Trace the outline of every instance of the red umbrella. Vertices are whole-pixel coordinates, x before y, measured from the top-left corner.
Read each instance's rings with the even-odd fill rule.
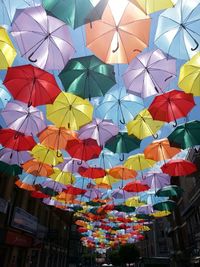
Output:
[[[31,197],[37,198],[41,199],[39,198],[49,198],[49,195],[47,195],[39,191],[34,191],[31,193]]]
[[[98,157],[101,151],[102,150],[100,146],[98,146],[97,141],[93,139],[89,138],[89,139],[82,140],[78,139],[68,141],[66,148],[67,152],[69,153],[71,157],[86,161]]]
[[[148,190],[150,187],[147,185],[143,184],[139,181],[134,181],[136,182],[131,182],[125,185],[123,189],[128,192],[140,192]]]
[[[197,169],[196,165],[191,162],[187,160],[179,159],[175,160],[171,160],[169,161],[161,167],[161,168],[163,172],[168,174],[172,176],[185,176],[197,171]]]
[[[21,151],[32,150],[32,149],[36,144],[32,136],[27,136],[22,133],[16,131],[11,129],[1,129],[0,132],[0,143],[5,147],[12,149],[16,151]]]
[[[176,119],[181,118],[187,116],[188,113],[195,105],[194,99],[192,94],[189,94],[182,91],[176,90],[172,90],[170,91],[162,94],[155,97],[148,110],[151,114],[154,120],[164,121],[168,122],[175,121],[175,127],[177,124]]]
[[[87,168],[83,167],[79,167],[78,171],[81,176],[88,178],[92,178],[94,179],[104,177],[106,174],[105,170],[101,168],[93,168],[91,167]]]
[[[61,91],[59,88],[53,75],[39,68],[35,67],[31,65],[22,65],[24,66],[19,66],[8,68],[8,70],[4,82],[4,84],[13,96],[14,99],[27,103],[29,107],[30,105],[35,106],[49,104],[53,103],[55,99]]]
[[[81,195],[87,192],[86,190],[78,188],[79,187],[75,187],[70,185],[71,186],[66,186],[68,187],[64,190],[62,191],[64,192],[71,195]]]

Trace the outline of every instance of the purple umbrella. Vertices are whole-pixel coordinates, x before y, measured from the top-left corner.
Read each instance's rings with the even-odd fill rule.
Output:
[[[127,69],[124,75],[124,81],[128,92],[141,97],[145,98],[158,93],[162,93],[163,91],[168,85],[172,79],[176,77],[176,60],[166,58],[164,54],[163,54],[161,50],[157,49],[157,50],[137,55],[139,56],[135,57]]]
[[[135,195],[136,194],[130,193],[122,189],[115,189],[113,190],[112,191],[111,196],[115,199],[124,199],[124,200],[131,197]]]
[[[162,173],[147,173],[144,178],[143,177],[142,183],[147,184],[151,189],[155,189],[156,190],[162,188],[163,186],[170,185],[170,182],[171,178],[168,174]]]
[[[32,106],[28,107],[25,103],[15,100],[8,103],[5,108],[1,113],[2,116],[8,128],[24,133],[24,134],[29,136],[31,135],[35,136],[40,132],[46,128],[46,125],[45,118],[42,112],[38,109]]]
[[[58,183],[60,182],[55,182],[54,180],[50,179],[45,179],[47,180],[42,183],[41,184],[41,185],[44,189],[45,187],[53,189],[55,191],[60,193],[61,192],[65,189],[66,189],[66,186],[62,184]]]
[[[11,165],[15,164],[18,165],[19,165],[31,159],[31,158],[30,154],[26,151],[15,151],[11,149],[7,148],[4,148],[0,150],[0,161],[2,161]]]
[[[92,189],[88,189],[86,193],[85,192],[84,197],[86,197],[90,199],[90,200],[93,199],[97,198],[101,198],[102,194],[100,190],[94,188]]]
[[[45,69],[58,70],[62,70],[68,61],[73,55],[75,51],[73,47],[68,27],[65,23],[54,17],[48,16],[45,10],[42,6],[33,7],[24,9],[19,9],[16,11],[12,26],[12,33],[18,45],[21,55],[25,57],[30,61],[35,64],[39,67]]]
[[[86,139],[91,138],[96,140],[99,145],[103,147],[108,140],[114,136],[118,134],[119,130],[117,126],[110,120],[103,120],[96,118],[92,120],[92,122],[82,127],[79,132],[79,138],[82,139]]]
[[[56,167],[60,169],[64,172],[78,173],[78,169],[81,167],[88,168],[89,166],[85,161],[78,159],[74,158],[70,158],[70,157],[68,158],[64,158],[64,162],[63,162],[56,166]]]
[[[153,207],[152,205],[148,204],[149,205],[144,205],[136,208],[135,212],[137,213],[135,214],[146,214],[146,215],[150,214],[154,212]]]

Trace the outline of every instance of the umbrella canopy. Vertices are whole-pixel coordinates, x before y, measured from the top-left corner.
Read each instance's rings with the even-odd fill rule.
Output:
[[[143,214],[147,215],[152,214],[154,210],[152,205],[142,205],[144,206],[137,207],[135,212],[137,213],[135,214]]]
[[[53,171],[54,171],[50,176],[50,178],[57,182],[62,183],[60,184],[66,185],[73,184],[76,180],[74,176],[73,177],[72,173],[68,172],[64,172],[57,168],[54,168]]]
[[[97,140],[89,139],[82,140],[77,139],[75,140],[68,141],[66,148],[67,152],[69,153],[71,157],[86,161],[90,159],[97,158],[99,155],[101,151],[101,147],[99,147],[96,141]]]
[[[88,167],[90,168],[80,167],[78,171],[81,176],[88,178],[97,179],[95,178],[100,178],[106,175],[106,173],[104,169],[100,168],[96,168]]]
[[[56,18],[47,15],[45,10],[42,6],[33,7],[24,9],[19,9],[16,11],[14,19],[12,25],[12,34],[16,41],[20,51],[21,55],[39,67],[43,69],[62,70],[68,61],[73,55],[75,51],[73,47],[72,42],[68,28],[66,24]]]
[[[172,79],[176,77],[176,61],[173,59],[169,59],[163,54],[161,50],[157,49],[158,50],[148,52],[141,54],[134,58],[128,67],[123,77],[124,79],[125,85],[128,90],[128,92],[141,97],[145,98],[158,93],[162,93],[164,89],[168,86]]]
[[[112,121],[108,120],[103,120],[96,118],[94,118],[92,122],[82,127],[79,131],[78,136],[80,140],[91,138],[97,141],[98,145],[104,147],[105,143],[111,138],[117,134],[119,130],[117,126],[112,123]]]
[[[141,6],[145,11],[145,13],[149,14],[159,11],[163,9],[166,9],[174,6],[173,1],[171,0],[158,0],[160,1],[154,0],[136,0]],[[129,0],[131,1],[133,0]]]
[[[51,121],[58,127],[64,127],[69,128],[72,130],[77,130],[82,126],[88,123],[92,120],[93,108],[89,101],[83,99],[70,93],[67,93],[61,92],[55,100],[53,104],[51,105],[47,105],[47,118]]]
[[[158,203],[154,205],[153,206],[154,210],[163,211],[172,211],[174,210],[176,206],[176,202],[171,200],[169,200],[167,201]]]
[[[0,150],[0,161],[2,161],[10,165],[19,165],[31,159],[31,158],[30,154],[26,151],[16,151],[9,148],[5,148]]]
[[[133,196],[135,197],[132,197],[128,199],[125,201],[125,205],[131,207],[138,207],[143,205],[146,203],[141,202],[139,198],[140,197]]]
[[[95,181],[98,186],[103,184],[106,185],[104,184],[111,186],[112,188],[112,184],[118,182],[118,179],[115,178],[109,175],[107,175],[101,178],[96,179]],[[101,188],[101,187],[102,186],[98,187]]]
[[[167,185],[169,186],[165,186],[157,191],[156,194],[157,196],[162,197],[180,197],[183,193],[184,192],[182,188],[178,186],[174,185]]]
[[[131,193],[126,191],[123,189],[113,189],[111,192],[111,194],[112,198],[116,199],[120,199],[124,200],[131,197],[132,195],[133,197],[133,193],[131,191]]]
[[[157,121],[153,119],[150,113],[146,108],[139,113],[138,114],[132,121],[128,122],[127,127],[128,133],[129,135],[133,134],[135,136],[139,139],[141,139],[145,138],[149,136],[153,136],[156,139],[158,137],[156,133],[164,124],[163,122]]]
[[[123,189],[128,192],[134,192],[139,193],[137,192],[147,191],[149,188],[149,186],[141,183],[140,181],[134,181],[136,182],[131,182],[125,185]]]
[[[1,115],[3,118],[8,128],[12,129],[19,132],[23,133],[26,135],[31,136],[31,135],[35,136],[44,129],[46,128],[46,124],[44,116],[42,112],[38,109],[31,106],[29,108],[26,104],[16,100],[14,101],[15,100],[8,102],[5,108],[1,113]]]
[[[169,161],[161,167],[161,168],[163,172],[168,174],[172,176],[185,176],[193,173],[197,171],[197,169],[196,165],[191,162],[187,160],[178,159],[176,160],[171,160]]]
[[[57,193],[53,195],[56,195],[61,192],[65,189],[66,189],[66,186],[57,182],[53,180],[48,178],[49,179],[47,179],[42,183],[41,184],[42,188],[41,186],[40,191],[41,191],[45,193],[46,190],[46,192],[48,195],[47,191],[48,192],[50,188],[51,190],[52,191]],[[44,190],[42,190],[43,188]]]
[[[105,119],[111,119],[116,125],[120,126],[125,124],[129,121],[133,119],[137,114],[140,111],[144,108],[144,104],[142,99],[136,96],[129,94],[127,94],[125,87],[120,88],[116,87],[115,87],[109,91],[105,96],[98,106],[95,111],[97,117],[99,117]]]
[[[153,166],[155,163],[155,161],[154,160],[145,158],[145,155],[143,154],[137,154],[132,156],[131,156],[125,161],[124,166],[130,169],[137,170],[139,171],[153,167]]]
[[[200,19],[198,15],[200,11],[200,5],[199,1],[194,1],[190,3],[186,0],[181,0],[172,8],[170,8],[163,12],[159,17],[157,29],[155,37],[155,43],[161,50],[175,58],[183,59],[187,60],[197,53],[200,48],[199,44],[200,42],[200,28],[198,27]]]
[[[164,121],[168,122],[175,121],[175,125],[173,126],[177,126],[176,118],[177,119],[187,116],[187,115],[195,105],[194,99],[192,94],[188,94],[178,90],[171,90],[171,91],[155,97],[153,101],[148,109],[154,120]]]
[[[180,73],[179,77],[178,86],[187,93],[191,93],[195,96],[200,96],[200,56],[200,52],[198,53],[197,53],[187,62],[180,68]]]
[[[87,163],[82,160],[80,162],[80,159],[72,158],[64,158],[64,161],[58,165],[55,167],[57,167],[63,171],[64,172],[78,173],[79,168],[82,167],[88,168],[90,166]]]
[[[184,149],[192,147],[196,145],[200,145],[200,137],[199,133],[200,129],[200,121],[192,121],[181,124],[168,136],[168,139],[170,143],[172,146],[176,146],[181,148]]]
[[[139,53],[148,46],[149,38],[150,23],[150,19],[137,5],[124,0],[116,2],[115,0],[109,0],[109,1],[103,13],[101,20],[96,21],[92,23],[92,28],[89,22],[86,26],[86,39],[87,47],[93,51],[93,53],[103,61],[107,63],[128,63]]]
[[[110,65],[104,63],[95,56],[93,54],[92,56],[88,56],[77,58],[71,59],[59,75],[66,92],[72,93],[81,97],[91,99],[91,97],[103,96],[115,83],[115,77],[114,66]]]
[[[15,164],[13,165],[8,164],[2,161],[0,161],[0,170],[1,174],[9,177],[14,176],[19,176],[17,175],[22,174],[22,168]]]
[[[36,160],[36,159],[32,159],[22,164],[22,167],[24,171],[33,175],[38,176],[49,177],[54,171],[53,172],[53,167],[50,165]]]
[[[11,66],[12,66],[14,60],[17,54],[16,50],[11,41],[6,30],[2,27],[0,27],[0,70],[6,69]]]
[[[18,180],[15,182],[15,184],[18,188],[28,191],[32,192],[30,191],[36,191],[36,189],[37,191],[36,186],[24,183],[22,181]]]
[[[67,189],[64,190],[64,192],[70,195],[82,195],[86,193],[86,190],[78,188],[79,187],[75,187],[71,185],[69,185],[68,184]]]
[[[4,87],[0,85],[0,110],[4,108],[5,108],[6,104],[10,101],[11,97],[11,96]]]
[[[92,199],[101,198],[102,194],[100,190],[95,188],[91,189],[88,189],[86,193],[85,192],[84,197],[86,197],[90,199],[91,200]]]
[[[168,174],[162,173],[147,173],[143,178],[142,183],[147,184],[151,189],[155,189],[156,190],[162,188],[162,187],[170,185],[170,182],[171,178]]]
[[[173,147],[171,147],[169,142],[168,139],[164,138],[166,139],[156,140],[154,141],[144,149],[144,154],[146,158],[155,160],[156,161],[160,161],[170,159],[181,151],[180,149]]]
[[[5,129],[0,129],[0,144],[1,144],[5,147],[10,148],[17,151],[22,151],[31,150],[36,144],[36,143],[32,136],[25,136],[24,134],[11,129],[7,129],[3,128]]]
[[[137,176],[137,172],[132,169],[129,169],[123,166],[117,166],[112,168],[111,168],[108,173],[111,176],[117,179],[120,179],[125,180],[135,178]]]
[[[8,68],[5,79],[4,80],[4,84],[10,92],[15,100],[19,100],[28,104],[28,106],[36,106],[48,104],[53,103],[58,94],[62,91],[59,88],[53,75],[43,70],[38,68],[31,65],[22,65],[24,66],[19,66]]]
[[[129,207],[125,205],[116,205],[114,209],[121,212],[132,213],[135,211],[135,207]]]

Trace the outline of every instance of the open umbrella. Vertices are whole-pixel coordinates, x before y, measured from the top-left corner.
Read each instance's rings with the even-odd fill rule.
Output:
[[[176,77],[176,61],[173,59],[167,59],[165,55],[163,54],[161,50],[157,49],[157,50],[144,53],[139,55],[134,58],[128,67],[123,77],[124,79],[125,85],[128,90],[128,92],[141,97],[145,98],[158,93],[162,93],[164,89],[168,86],[172,79]]]
[[[116,166],[112,168],[111,168],[108,173],[111,176],[117,179],[127,180],[130,179],[135,178],[137,174],[133,169],[129,169],[123,166]]]
[[[131,156],[125,161],[124,166],[130,169],[136,170],[139,171],[153,167],[153,166],[155,163],[155,161],[154,160],[145,158],[144,154],[138,154]]]
[[[168,92],[157,96],[156,96],[151,104],[148,109],[154,120],[164,121],[168,122],[175,121],[174,127],[175,126],[177,126],[177,119],[187,116],[187,115],[195,105],[194,99],[192,94],[188,94],[184,92],[177,90],[172,90]]]
[[[20,51],[21,55],[39,67],[43,69],[62,70],[68,61],[74,54],[74,50],[72,42],[68,28],[66,24],[56,18],[47,15],[45,10],[42,6],[33,7],[24,9],[19,9],[16,11],[14,19],[12,25],[12,34],[16,41]]]
[[[31,158],[30,154],[26,151],[16,151],[9,148],[5,148],[0,150],[0,161],[2,161],[10,165],[19,165],[31,159]]]
[[[13,165],[11,165],[2,161],[0,161],[0,170],[1,174],[9,177],[14,176],[18,176],[16,175],[22,174],[22,168],[15,164]]]
[[[135,214],[143,214],[147,215],[152,214],[154,210],[152,205],[151,205],[147,204],[149,205],[144,205],[136,208],[135,212],[137,213]]]
[[[61,192],[65,189],[66,189],[66,186],[57,182],[52,179],[48,179],[50,178],[47,179],[43,182],[41,184],[42,188],[41,186],[40,191],[44,192],[45,194],[45,191],[48,195],[47,191],[48,193],[49,189],[52,189],[50,190],[57,193],[53,195],[56,195]]]
[[[138,207],[144,205],[145,203],[140,201],[140,198],[136,196],[129,198],[125,201],[125,205],[131,207]]]
[[[200,11],[200,5],[199,1],[193,1],[190,3],[186,0],[181,0],[172,8],[170,8],[163,12],[159,17],[157,29],[155,37],[155,43],[161,50],[175,58],[188,60],[190,58],[198,52],[200,48],[199,44],[200,42],[200,30],[199,26],[200,19],[198,15]]]
[[[183,194],[184,190],[180,187],[175,185],[167,185],[169,186],[165,186],[160,189],[156,192],[156,195],[160,197],[179,197]]]
[[[142,183],[147,184],[151,189],[155,189],[156,190],[162,188],[162,187],[170,185],[170,182],[171,178],[168,174],[162,173],[147,173],[143,178]]]
[[[171,160],[169,161],[161,167],[161,168],[163,172],[168,174],[172,176],[184,176],[189,175],[197,171],[197,168],[195,164],[187,160],[178,159],[176,160]]]
[[[57,168],[53,168],[54,172],[50,175],[50,178],[57,182],[62,183],[60,184],[66,185],[73,184],[76,180],[73,174],[69,172],[64,172]]]
[[[200,129],[200,121],[194,120],[196,121],[190,121],[183,124],[178,125],[174,131],[168,136],[168,139],[171,145],[174,146],[184,149],[192,147],[196,145],[200,145],[200,137],[199,133]]]
[[[80,163],[80,159],[72,158],[68,157],[70,158],[64,158],[64,161],[56,166],[56,167],[60,169],[64,172],[78,173],[79,168],[82,167],[88,168],[90,166],[87,163],[82,160],[81,161]]]
[[[104,169],[100,168],[96,168],[88,167],[90,168],[80,167],[78,171],[79,173],[82,177],[91,178],[93,179],[100,178],[106,175],[106,173]]]
[[[84,139],[91,138],[97,141],[98,145],[104,147],[105,143],[111,138],[117,134],[119,130],[117,126],[112,123],[112,121],[108,120],[103,120],[96,118],[94,118],[92,122],[87,124],[80,129],[78,135],[79,139],[83,140]]]
[[[64,127],[69,128],[73,130],[77,130],[82,126],[88,123],[92,120],[93,108],[93,107],[88,100],[83,99],[70,93],[67,93],[61,92],[55,100],[53,104],[51,105],[47,105],[47,119],[48,119],[54,123],[57,127]]]
[[[5,108],[1,113],[1,115],[6,123],[7,127],[19,132],[23,133],[26,135],[31,135],[35,136],[44,129],[46,128],[46,124],[45,119],[43,114],[40,110],[36,108],[31,106],[29,107],[24,103],[16,100],[14,101],[15,100],[8,102]]]
[[[139,53],[146,47],[148,46],[149,36],[150,22],[150,18],[135,4],[129,2],[125,0],[117,1],[113,0],[109,0],[109,1],[103,13],[101,20],[95,21],[91,24],[86,24],[86,39],[87,47],[93,51],[93,53],[103,61],[107,63],[128,63]]]
[[[180,73],[179,77],[178,86],[187,93],[191,93],[195,96],[200,96],[200,56],[200,52],[198,53],[196,53],[191,59],[183,65],[182,65],[180,69]]]
[[[11,96],[5,88],[1,85],[0,86],[0,110],[4,108],[5,108],[6,104],[10,101],[11,97]]]
[[[135,182],[131,182],[125,185],[123,189],[128,192],[134,192],[139,193],[137,192],[147,191],[150,187],[147,185],[143,184],[139,181],[133,181]]]
[[[6,31],[3,27],[0,27],[0,70],[5,69],[6,69],[12,65],[15,58],[17,54],[17,53],[9,37],[7,32]]]
[[[160,1],[154,0],[136,0],[141,6],[147,14],[149,14],[159,11],[163,9],[166,9],[174,6],[174,4],[172,0],[158,0]],[[133,0],[129,0],[131,1]]]
[[[53,167],[50,165],[39,161],[35,159],[32,159],[22,164],[22,167],[25,172],[32,174],[36,176],[40,176],[47,177],[51,175],[54,171],[53,172]]]
[[[4,84],[13,96],[14,99],[19,100],[28,104],[28,106],[35,106],[48,104],[53,103],[57,96],[61,91],[59,88],[53,75],[43,70],[38,68],[31,65],[22,65],[24,66],[19,66],[8,68],[6,76],[4,80]]]
[[[81,97],[91,99],[92,97],[103,96],[115,83],[115,79],[114,66],[106,64],[93,55],[92,56],[88,56],[77,58],[71,59],[59,75],[66,92],[72,93]]]
[[[158,203],[154,205],[153,206],[154,210],[163,211],[172,211],[174,210],[176,206],[176,202],[171,200],[169,200],[167,201]]]

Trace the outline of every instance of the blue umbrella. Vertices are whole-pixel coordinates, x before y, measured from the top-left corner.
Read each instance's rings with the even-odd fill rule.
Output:
[[[162,50],[166,53],[174,57],[179,59],[183,59],[187,60],[197,53],[200,49],[200,15],[200,2],[198,1],[179,0],[175,6],[175,7],[168,9],[161,14],[159,18],[158,23],[155,39],[155,44]]]
[[[10,102],[11,96],[8,92],[3,85],[0,85],[0,109],[6,108],[5,107],[8,102],[9,100]]]
[[[163,202],[169,199],[168,197],[157,197],[154,193],[150,192],[146,191],[148,192],[141,193],[139,194],[140,198],[140,199],[142,202],[146,202],[149,205],[153,205],[158,203]]]
[[[116,86],[115,86],[106,94],[105,95],[102,101],[96,109],[96,113],[97,117],[99,117],[103,119],[110,119],[117,125],[122,127],[124,125],[129,121],[133,119],[144,107],[144,104],[142,99],[136,96],[131,94],[127,94],[125,87],[120,88]]]
[[[18,177],[20,177],[20,181],[27,184],[32,185],[40,184],[44,182],[44,180],[45,182],[47,178],[45,177],[37,176],[37,177],[31,174],[23,173],[23,174]]]

